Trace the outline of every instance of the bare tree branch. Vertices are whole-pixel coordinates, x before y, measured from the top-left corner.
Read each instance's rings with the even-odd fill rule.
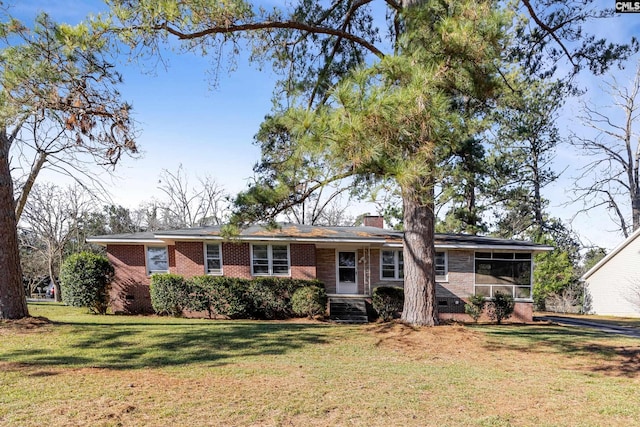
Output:
[[[581,118],[585,126],[598,132],[592,137],[579,137],[574,134],[571,139],[571,143],[580,149],[583,154],[590,156],[590,160],[582,169],[582,174],[576,178],[576,199],[581,199],[585,202],[603,201],[589,206],[585,206],[584,211],[603,206],[610,211],[625,238],[633,231],[640,227],[640,180],[639,171],[640,149],[640,136],[635,129],[640,109],[638,97],[640,93],[640,63],[638,63],[635,78],[628,88],[622,87],[614,80],[607,82],[608,93],[614,101],[613,103],[623,115],[622,119],[616,117],[614,112],[606,113],[600,108],[583,105],[583,114]],[[590,181],[590,185],[581,185],[585,181]],[[624,208],[627,202],[631,209]]]

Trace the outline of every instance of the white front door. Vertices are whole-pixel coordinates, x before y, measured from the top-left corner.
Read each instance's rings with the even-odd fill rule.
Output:
[[[339,294],[358,294],[357,277],[357,253],[354,251],[337,251],[337,287],[336,292]]]

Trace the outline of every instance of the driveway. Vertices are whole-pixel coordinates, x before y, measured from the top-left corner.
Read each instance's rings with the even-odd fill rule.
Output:
[[[628,336],[633,337],[640,338],[640,329],[629,326],[625,326],[611,325],[611,324],[591,319],[581,319],[580,317],[558,316],[546,316],[538,316],[534,317],[534,321],[545,321],[560,325],[593,329],[601,332]]]

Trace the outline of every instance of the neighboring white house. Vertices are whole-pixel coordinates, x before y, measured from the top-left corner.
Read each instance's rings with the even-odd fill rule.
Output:
[[[632,317],[640,317],[640,229],[638,229],[598,263],[583,275],[581,279],[586,285],[586,292],[590,300],[589,312],[593,314]]]

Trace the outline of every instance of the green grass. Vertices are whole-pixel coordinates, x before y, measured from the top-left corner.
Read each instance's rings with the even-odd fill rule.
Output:
[[[51,318],[52,324],[0,323],[0,426],[135,425],[284,425],[323,426],[327,425],[548,426],[640,425],[640,340],[571,328],[544,325],[460,326],[414,329],[395,324],[351,326],[301,322],[216,321],[148,316],[92,316],[79,309],[44,303],[29,305],[31,315]]]

